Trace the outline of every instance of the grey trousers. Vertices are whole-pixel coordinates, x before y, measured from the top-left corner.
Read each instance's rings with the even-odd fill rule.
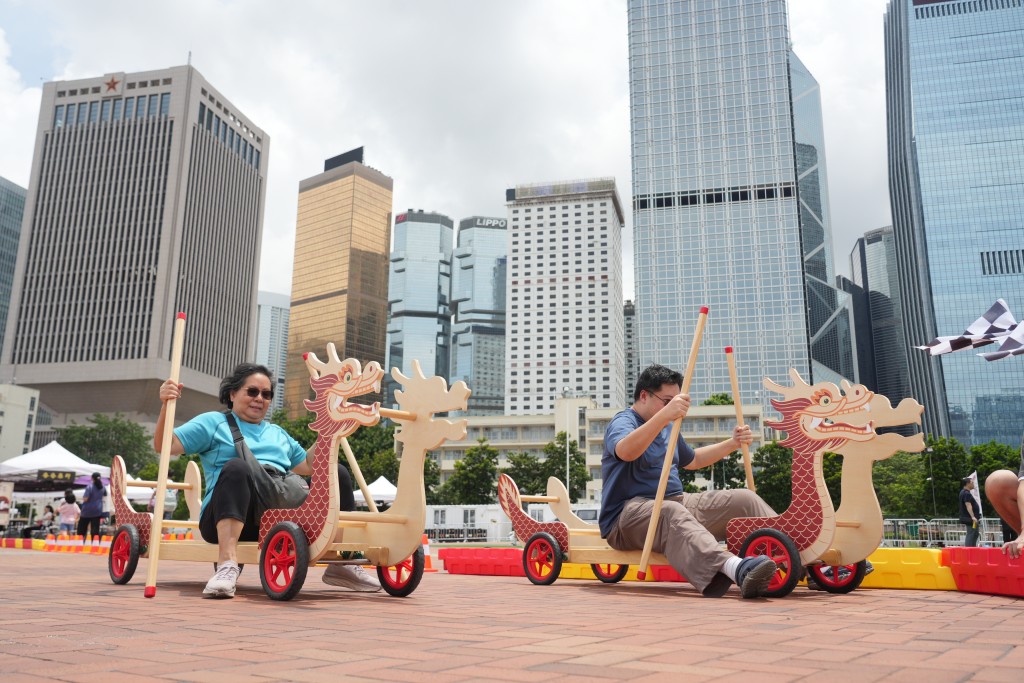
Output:
[[[718,543],[725,540],[727,523],[735,517],[772,517],[776,514],[760,497],[745,488],[666,497],[663,503],[653,544],[653,551],[665,554],[671,566],[699,591],[703,590],[732,555]],[[616,523],[606,540],[613,549],[642,551],[655,501],[643,498],[633,498],[627,502]]]

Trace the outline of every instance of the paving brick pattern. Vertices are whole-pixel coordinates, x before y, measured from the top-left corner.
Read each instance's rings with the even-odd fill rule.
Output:
[[[758,683],[812,679],[819,681],[907,681],[913,683],[1024,680],[1024,599],[943,591],[859,590],[843,597],[799,589],[785,599],[741,600],[735,590],[720,600],[702,599],[686,584],[648,584],[562,580],[549,587],[533,586],[524,578],[428,574],[410,598],[346,592],[321,583],[322,568],[311,568],[305,587],[291,603],[272,602],[263,594],[255,566],[245,568],[234,600],[203,600],[200,593],[213,567],[185,562],[162,563],[156,599],[142,598],[148,561],[142,560],[131,584],[117,587],[108,580],[105,557],[0,549],[0,680],[9,683],[48,681],[132,682],[139,681],[415,681],[746,681]]]

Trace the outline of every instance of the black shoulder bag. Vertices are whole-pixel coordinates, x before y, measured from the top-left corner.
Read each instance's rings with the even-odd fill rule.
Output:
[[[237,455],[244,461],[250,471],[257,497],[257,503],[263,510],[299,507],[307,498],[309,490],[304,479],[293,472],[285,473],[270,465],[264,465],[257,460],[248,447],[232,413],[227,410],[226,417],[232,434]]]

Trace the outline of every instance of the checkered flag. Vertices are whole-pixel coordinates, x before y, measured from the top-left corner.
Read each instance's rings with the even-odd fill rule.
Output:
[[[1008,335],[1004,337],[998,351],[982,353],[977,354],[988,361],[992,361],[1014,355],[1024,355],[1024,325],[1018,323]]]
[[[926,345],[914,347],[928,351],[931,356],[941,355],[966,348],[975,348],[1002,341],[1019,327],[1004,299],[998,299],[985,314],[976,320],[959,336],[937,337]],[[1000,351],[992,353],[1000,358],[1013,354],[1009,348],[1004,355],[1002,347]]]

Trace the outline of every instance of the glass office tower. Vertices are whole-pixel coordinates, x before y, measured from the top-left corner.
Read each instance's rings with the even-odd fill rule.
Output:
[[[853,366],[849,348],[839,350],[850,324],[841,320],[840,295],[832,288],[820,112],[815,82],[790,52],[785,0],[723,0],[719,2],[682,2],[678,0],[631,0],[629,4],[635,277],[639,368],[655,361],[684,369],[699,308],[707,304],[711,310],[690,393],[699,401],[715,392],[730,391],[724,346],[735,346],[741,399],[759,401],[766,412],[774,411],[760,383],[764,375],[786,383],[790,367],[807,379],[835,379]]]
[[[851,272],[853,281],[865,294],[868,338],[863,343],[872,351],[865,360],[871,365],[868,374],[872,379],[871,383],[861,379],[870,389],[887,396],[895,406],[903,399],[911,396],[909,381],[908,351],[905,341],[897,259],[892,226],[866,232],[856,243],[851,255]],[[860,349],[863,341],[859,338],[856,346]]]
[[[465,415],[504,415],[504,386],[507,247],[507,218],[473,216],[460,221],[456,247],[453,253],[451,304],[452,313],[451,382],[464,380],[472,390]]]
[[[13,283],[16,260],[20,242],[27,190],[0,176],[0,356],[2,356],[3,342]]]
[[[449,217],[436,213],[411,210],[395,217],[394,244],[391,252],[388,291],[387,360],[388,375],[384,378],[389,402],[394,390],[390,369],[397,367],[407,376],[412,375],[412,359],[418,360],[425,376],[437,375],[448,379],[451,329],[450,288],[454,223]]]
[[[976,0],[962,1],[891,0],[885,19],[891,202],[907,325],[907,346],[924,344],[937,335],[957,335],[1001,297],[1019,318],[1024,312],[1024,122],[1021,114],[1024,91],[1024,4],[1019,0]],[[911,385],[916,397],[925,405],[926,429],[975,445],[992,440],[1017,446],[1024,424],[1024,366],[1016,357],[988,363],[967,350],[931,359],[923,352],[911,350]]]
[[[292,420],[308,413],[302,402],[312,395],[303,354],[311,351],[323,360],[326,356],[326,344],[333,343],[340,358],[356,358],[363,364],[385,361],[389,259],[391,228],[393,179],[364,164],[364,149],[360,147],[325,160],[323,173],[300,181],[296,223],[296,233],[288,332],[288,354],[285,384],[285,408]],[[353,398],[354,402],[371,402],[379,398],[375,393]]]

